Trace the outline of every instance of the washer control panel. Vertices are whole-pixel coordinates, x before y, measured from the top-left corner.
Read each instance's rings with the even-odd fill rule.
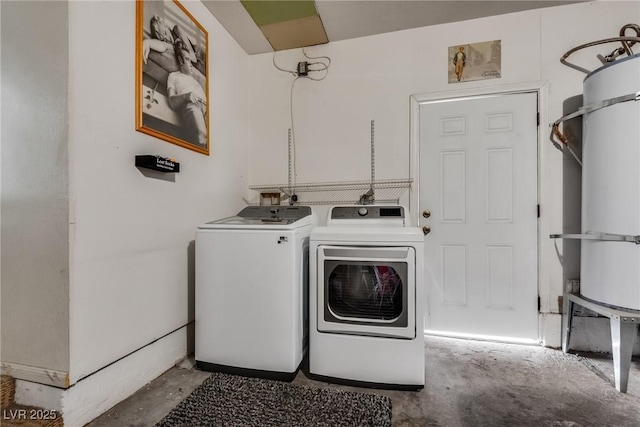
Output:
[[[247,206],[236,215],[246,219],[265,220],[276,219],[291,220],[295,221],[312,214],[311,208],[307,206]]]

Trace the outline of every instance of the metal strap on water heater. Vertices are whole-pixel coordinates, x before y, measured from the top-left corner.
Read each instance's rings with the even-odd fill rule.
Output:
[[[554,122],[553,127],[557,127],[561,123],[576,117],[591,113],[600,109],[614,105],[619,103],[631,101],[640,101],[640,92],[636,92],[625,95],[605,100],[582,107],[573,113],[564,116]]]
[[[582,162],[571,148],[566,138],[560,130],[559,127],[562,122],[591,113],[600,109],[621,103],[631,101],[640,101],[640,92],[636,92],[629,94],[605,100],[582,107],[574,112],[564,116],[557,120],[551,125],[552,131],[552,140],[554,136],[558,138],[560,142],[566,146],[579,165],[582,166]]]
[[[554,239],[559,238],[565,239],[588,240],[606,241],[623,242],[627,242],[631,243],[640,244],[640,235],[625,235],[608,233],[600,232],[588,232],[584,234],[551,234],[550,238]]]

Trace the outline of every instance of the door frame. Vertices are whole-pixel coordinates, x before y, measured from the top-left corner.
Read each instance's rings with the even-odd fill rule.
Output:
[[[551,145],[543,143],[548,137],[549,130],[542,124],[547,123],[548,87],[547,80],[523,83],[485,87],[410,95],[410,149],[409,176],[412,182],[409,192],[409,211],[416,226],[420,224],[419,200],[420,188],[419,166],[420,162],[419,152],[420,142],[420,106],[427,103],[457,101],[492,95],[505,95],[523,93],[537,93],[539,119],[537,147],[537,189],[538,205],[547,198],[546,189],[549,184],[542,171],[542,159]],[[549,219],[543,215],[541,210],[538,220],[537,250],[538,254],[538,280],[537,287],[539,299],[538,322],[539,341],[544,345],[545,342],[554,342],[559,333],[552,324],[547,327],[544,314],[551,313],[550,293],[550,283],[545,287],[541,285],[541,278],[551,276],[549,259],[555,254],[555,249],[548,236],[551,234]],[[430,308],[428,302],[425,306],[424,316],[428,316]],[[425,273],[424,280],[429,279]]]

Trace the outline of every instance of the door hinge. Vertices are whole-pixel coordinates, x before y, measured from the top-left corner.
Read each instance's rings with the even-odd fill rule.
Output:
[[[541,299],[539,295],[538,297],[538,312],[542,311],[541,310]]]
[[[540,124],[540,113],[538,112],[536,116],[537,122],[537,126],[541,125]]]
[[[540,204],[538,204],[537,207],[537,218],[540,218]]]

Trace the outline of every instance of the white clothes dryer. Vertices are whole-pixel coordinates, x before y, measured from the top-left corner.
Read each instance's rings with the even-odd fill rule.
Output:
[[[326,226],[313,228],[310,238],[310,321],[309,373],[314,377],[335,382],[344,382],[384,388],[419,389],[424,387],[424,305],[423,270],[424,234],[420,229],[411,226],[403,206],[370,206],[336,206],[330,210]]]
[[[296,374],[307,348],[308,302],[308,253],[310,232],[315,218],[310,207],[304,206],[248,206],[235,216],[200,225],[196,231],[195,324],[195,356],[197,368],[205,370],[292,381]]]

